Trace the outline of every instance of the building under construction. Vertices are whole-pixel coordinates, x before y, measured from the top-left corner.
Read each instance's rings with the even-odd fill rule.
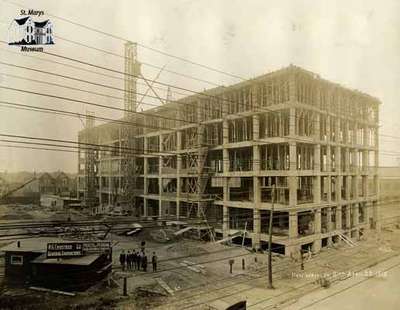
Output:
[[[287,255],[298,253],[300,249],[318,252],[323,247],[344,241],[357,240],[366,229],[378,228],[378,146],[379,100],[361,92],[349,89],[323,79],[316,74],[292,65],[277,71],[227,87],[218,87],[140,112],[136,112],[136,77],[140,76],[140,67],[136,59],[135,44],[126,44],[125,116],[118,121],[95,126],[93,116],[88,115],[86,128],[79,133],[79,173],[78,191],[88,208],[100,209],[108,205],[119,205],[136,215],[177,219],[207,219],[218,239],[245,233],[244,243],[255,248],[266,248],[268,244],[268,233],[271,207],[273,209],[272,232],[272,250]]]

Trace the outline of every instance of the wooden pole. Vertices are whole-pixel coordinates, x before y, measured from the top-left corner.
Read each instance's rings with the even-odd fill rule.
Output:
[[[127,291],[127,279],[128,278],[124,277],[123,286],[123,296],[128,296]]]
[[[245,238],[247,230],[247,220],[245,223],[245,228],[243,233],[242,242],[242,247],[244,247]]]
[[[272,234],[273,218],[274,206],[275,196],[275,192],[276,184],[273,184],[272,189],[272,201],[270,213],[269,226],[269,232],[268,255],[268,286],[269,290],[274,288],[272,282]]]

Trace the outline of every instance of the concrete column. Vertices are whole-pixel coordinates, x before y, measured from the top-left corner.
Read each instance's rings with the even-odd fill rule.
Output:
[[[289,158],[290,170],[294,171],[296,170],[297,156],[296,142],[289,142]]]
[[[345,149],[345,171],[346,173],[350,172],[350,154],[349,149],[347,146]]]
[[[321,209],[317,209],[319,210],[315,210],[314,217],[314,233],[317,238],[318,239],[314,240],[312,247],[312,249],[314,253],[318,253],[321,249],[322,245],[321,234]]]
[[[314,233],[316,234],[320,234],[321,232],[321,209],[319,208],[320,209],[316,209],[314,215]]]
[[[290,108],[289,113],[289,136],[293,137],[294,136],[296,135],[296,117],[295,108]]]
[[[340,146],[336,146],[335,149],[335,162],[336,172],[337,174],[341,173],[342,169],[341,164],[341,148]]]
[[[224,147],[223,152],[223,171],[224,173],[228,173],[229,171],[230,164],[229,159],[229,153],[228,149],[225,149]]]
[[[346,215],[346,230],[350,229],[351,227],[351,204],[348,205],[344,207],[347,209],[345,209]]]
[[[363,165],[362,170],[364,172],[368,172],[369,168],[369,151],[367,150],[363,150],[362,152],[363,156],[362,161],[362,167]]]
[[[313,177],[313,199],[314,203],[318,203],[317,204],[321,202],[321,179],[319,175]]]
[[[347,120],[344,123],[343,141],[346,144],[350,143],[349,142],[349,124]]]
[[[294,103],[297,101],[296,96],[296,92],[295,75],[295,70],[293,67],[290,73],[289,84],[289,97],[290,103]]]
[[[321,172],[321,158],[320,151],[321,153],[321,148],[320,144],[316,144],[315,146],[314,144],[314,172]]]
[[[252,247],[255,249],[259,249],[260,247],[260,239],[261,227],[261,223],[260,210],[256,208],[254,208],[253,211],[253,228],[254,232],[252,240]]]
[[[362,176],[362,183],[364,198],[367,198],[369,196],[368,179],[368,175],[364,175],[366,176]]]
[[[336,230],[341,230],[342,228],[342,206],[337,206],[336,209],[335,217],[336,221]]]
[[[253,178],[253,196],[254,206],[255,208],[259,208],[261,205],[261,181],[259,177],[255,176]]]
[[[352,189],[352,176],[348,176],[350,175],[346,176],[346,200],[350,200],[350,193]]]
[[[327,207],[329,208],[326,208],[327,226],[326,224],[327,228],[327,230],[329,233],[332,229],[332,223],[331,219],[332,215],[332,211],[331,207]]]
[[[256,174],[259,170],[260,172],[261,167],[260,156],[260,146],[258,145],[254,145],[252,149],[253,149],[253,172]]]
[[[260,125],[259,123],[260,115],[256,114],[257,115],[253,115],[252,119],[253,125],[253,140],[258,140],[259,138],[259,133]]]
[[[288,178],[289,196],[289,206],[291,207],[295,207],[297,204],[297,177],[293,176],[289,176]]]
[[[315,113],[314,120],[314,137],[315,141],[320,141],[320,114],[316,112],[313,113]],[[318,162],[319,160],[319,156],[314,158],[318,158]]]
[[[342,178],[344,178],[340,175],[336,176],[335,193],[336,191],[336,202],[338,203],[342,200],[341,197],[342,182]]]
[[[353,220],[353,227],[355,227],[356,228],[355,233],[355,239],[359,239],[359,227],[358,229],[359,223],[359,204],[357,203],[352,206]]]
[[[331,135],[330,116],[328,115],[326,115],[326,130],[327,140],[328,142],[331,141]]]
[[[296,238],[298,237],[298,216],[296,211],[290,211],[288,212],[289,216],[289,239]]]
[[[327,145],[326,150],[327,150],[326,155],[326,170],[327,172],[331,172],[332,170],[331,152],[331,146],[329,145]]]
[[[353,187],[354,199],[358,199],[359,195],[359,187],[360,177],[359,175],[355,175],[353,178],[354,182],[353,183]]]
[[[326,179],[327,183],[326,182],[327,198],[327,202],[330,203],[331,203],[332,191],[331,177],[329,174]]]

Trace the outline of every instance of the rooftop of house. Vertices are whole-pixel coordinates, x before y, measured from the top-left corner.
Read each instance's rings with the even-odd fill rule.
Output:
[[[38,22],[34,22],[35,27],[37,27],[42,28],[46,26],[49,21],[50,20],[44,20],[46,21]]]
[[[31,16],[26,16],[28,17],[24,17],[19,19],[15,19],[15,20],[18,24],[19,25],[24,25],[26,22],[30,17]]]

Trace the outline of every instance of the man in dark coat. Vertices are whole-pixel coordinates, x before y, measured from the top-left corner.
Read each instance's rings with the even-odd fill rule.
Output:
[[[125,271],[126,255],[124,250],[122,250],[122,253],[121,251],[119,259],[122,269],[122,271]]]
[[[137,258],[138,260],[137,254],[135,250],[133,250],[132,257],[132,261],[133,269],[136,270],[137,268]]]
[[[127,269],[128,271],[131,270],[132,266],[132,258],[131,253],[129,250],[126,257],[127,265]]]

